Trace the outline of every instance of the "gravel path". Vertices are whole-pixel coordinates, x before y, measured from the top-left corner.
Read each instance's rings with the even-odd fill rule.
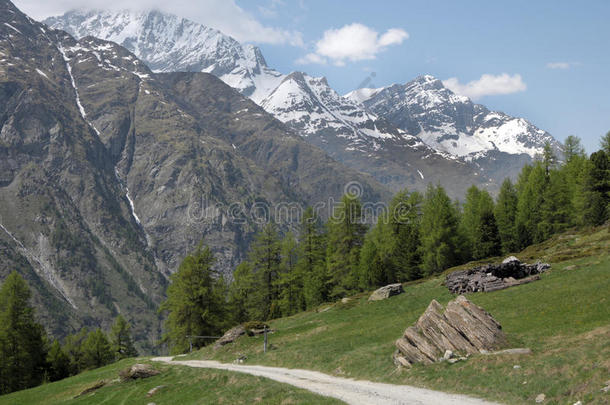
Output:
[[[337,398],[349,404],[360,405],[368,405],[381,404],[385,405],[400,404],[418,405],[422,404],[438,405],[443,404],[480,405],[493,403],[479,399],[404,385],[396,385],[355,380],[337,377],[313,371],[252,365],[227,364],[214,361],[186,360],[172,360],[172,357],[157,357],[152,360],[172,364],[203,368],[219,369],[244,373],[268,378],[280,382],[288,384],[325,396]]]

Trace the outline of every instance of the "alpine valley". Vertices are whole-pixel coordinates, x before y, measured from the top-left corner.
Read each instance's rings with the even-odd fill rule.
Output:
[[[241,260],[258,225],[253,209],[284,204],[312,205],[330,198],[339,199],[350,182],[360,183],[364,201],[385,201],[391,193],[369,176],[345,167],[316,147],[305,142],[288,127],[210,73],[154,73],[130,51],[115,43],[89,36],[80,39],[32,20],[7,0],[0,0],[0,275],[3,279],[16,268],[32,287],[40,318],[52,335],[60,337],[86,326],[107,328],[116,315],[123,312],[134,326],[134,336],[145,352],[150,352],[161,336],[157,308],[163,298],[169,274],[176,270],[181,260],[204,239],[216,254],[218,268],[227,274]]]
[[[141,12],[72,11],[39,24],[6,0],[0,0],[0,279],[15,268],[30,284],[39,317],[52,335],[60,338],[84,326],[108,328],[116,314],[126,314],[142,351],[153,352],[160,338],[161,322],[157,312],[170,276],[202,239],[214,250],[218,268],[227,275],[244,257],[252,237],[259,227],[257,208],[296,204],[308,205],[340,199],[347,185],[358,184],[363,201],[387,201],[393,192],[404,188],[422,190],[430,183],[441,183],[453,198],[461,198],[472,183],[495,192],[504,176],[515,176],[523,165],[537,156],[547,141],[560,150],[560,143],[525,120],[492,111],[450,91],[432,76],[422,76],[408,83],[380,89],[362,89],[342,97],[324,80],[297,71],[286,75],[268,67],[259,48],[244,45],[214,29],[158,11]]]

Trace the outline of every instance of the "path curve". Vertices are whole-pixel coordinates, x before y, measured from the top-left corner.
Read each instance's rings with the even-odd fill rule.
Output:
[[[158,357],[151,360],[172,364],[201,368],[219,369],[250,374],[268,378],[280,382],[292,385],[324,396],[333,397],[352,405],[371,405],[380,404],[397,405],[401,404],[416,405],[437,405],[441,404],[462,405],[489,405],[494,403],[466,396],[447,393],[404,385],[397,385],[350,379],[337,377],[314,371],[253,365],[244,365],[221,363],[216,361],[200,360],[175,360],[171,357]]]

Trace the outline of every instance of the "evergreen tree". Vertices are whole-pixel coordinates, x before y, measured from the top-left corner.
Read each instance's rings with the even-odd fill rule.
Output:
[[[405,190],[397,194],[390,202],[387,221],[387,231],[383,233],[389,236],[384,244],[389,251],[389,262],[393,269],[388,275],[387,279],[388,283],[393,282],[401,282],[413,280],[421,277],[421,257],[420,246],[421,206],[423,199],[422,195],[418,192],[414,192],[410,193]]]
[[[585,189],[586,194],[585,217],[586,224],[593,225],[600,225],[606,222],[610,217],[610,159],[603,149],[594,153],[590,156],[586,178]]]
[[[87,328],[83,327],[78,333],[70,335],[65,338],[63,349],[69,359],[70,374],[73,375],[78,374],[86,368],[84,352],[84,343],[89,333]]]
[[[410,193],[405,190],[396,194],[390,202],[388,211],[378,218],[378,223],[367,235],[361,252],[360,265],[360,283],[362,289],[385,285],[391,283],[413,280],[421,276],[420,233],[421,208],[422,196],[417,192]]]
[[[518,250],[518,237],[516,231],[516,218],[518,198],[517,192],[510,179],[506,179],[502,184],[495,207],[495,216],[503,254],[504,253],[514,252]]]
[[[422,209],[421,232],[423,268],[426,275],[434,274],[459,263],[461,253],[459,250],[460,242],[459,219],[458,213],[455,206],[447,195],[444,189],[439,185],[435,186],[429,185],[425,195]]]
[[[229,294],[228,307],[231,320],[231,324],[243,323],[249,319],[248,307],[253,300],[252,297],[254,294],[255,287],[254,278],[252,267],[248,261],[242,261],[235,269],[233,273],[233,281],[229,287]]]
[[[114,353],[107,337],[99,327],[95,330],[90,332],[83,344],[84,361],[86,368],[98,368],[111,363],[114,359]]]
[[[527,170],[528,176],[521,176],[517,188],[519,190],[516,221],[516,229],[519,239],[519,248],[523,248],[533,243],[537,243],[543,241],[543,235],[540,234],[538,224],[542,217],[542,210],[543,198],[547,184],[548,178],[546,174],[546,167],[538,162],[535,166]]]
[[[554,170],[550,172],[546,188],[544,188],[541,208],[540,211],[541,216],[538,225],[538,236],[537,241],[545,240],[554,234],[563,231],[573,224],[573,210],[570,192],[570,187],[565,170]]]
[[[289,316],[305,309],[305,300],[303,292],[303,278],[297,267],[297,253],[298,245],[295,236],[289,231],[282,240],[280,247],[280,253],[281,257],[280,266],[280,273],[277,282],[279,293],[279,305],[282,316]]]
[[[383,243],[383,231],[382,222],[380,222],[366,234],[360,254],[359,269],[359,285],[361,289],[365,289],[387,284],[389,261],[387,255],[382,251],[381,247]]]
[[[167,290],[167,300],[160,306],[160,311],[165,311],[169,313],[165,322],[166,332],[165,339],[169,342],[172,353],[184,352],[189,349],[189,335],[203,336],[216,335],[221,332],[225,324],[224,308],[225,298],[222,294],[224,286],[219,288],[218,274],[213,268],[215,260],[209,247],[204,247],[200,244],[195,252],[184,259],[180,265],[178,271],[170,277],[171,283]],[[196,340],[193,345],[200,347],[206,341]]]
[[[311,207],[308,207],[305,211],[300,225],[298,251],[297,268],[297,272],[301,275],[303,282],[303,290],[306,307],[310,308],[320,304],[328,299],[328,279],[326,270],[325,259],[324,236],[321,228],[319,219]]]
[[[342,297],[358,288],[360,250],[363,244],[367,227],[362,220],[362,209],[360,201],[356,196],[347,193],[335,209],[332,217],[328,223],[328,239],[326,261],[327,259],[327,270],[330,280],[330,297],[334,299]]]
[[[6,393],[31,387],[39,384],[43,378],[46,359],[46,336],[43,328],[35,319],[33,307],[29,304],[30,296],[30,291],[26,283],[17,272],[13,271],[4,281],[0,289],[0,394]]]
[[[609,158],[610,156],[610,131],[608,131],[605,136],[602,137],[600,144],[602,149]]]
[[[585,152],[584,148],[581,143],[581,139],[578,137],[573,135],[569,135],[566,139],[564,143],[564,153],[565,161],[569,162],[577,157],[581,157],[585,156]]]
[[[462,234],[466,236],[467,246],[467,251],[463,258],[464,260],[475,259],[480,259],[499,254],[500,246],[500,242],[496,220],[494,214],[494,206],[493,199],[486,190],[480,190],[474,185],[467,190],[466,199],[463,209],[461,220]]]
[[[60,380],[69,376],[70,374],[70,360],[68,356],[64,351],[61,346],[58,340],[54,340],[49,349],[47,356],[48,373],[48,377],[51,382]]]
[[[252,267],[255,288],[249,296],[248,308],[249,318],[252,320],[267,320],[281,316],[279,304],[280,293],[278,287],[277,281],[280,273],[281,253],[279,237],[274,224],[270,222],[260,231],[251,246],[248,258],[249,263]]]
[[[548,176],[551,169],[555,166],[557,162],[557,158],[553,151],[552,147],[549,141],[546,141],[544,146],[543,153],[543,163],[545,170],[545,172]]]
[[[133,343],[130,331],[131,327],[127,322],[122,315],[118,315],[111,329],[111,340],[114,352],[117,359],[121,359],[131,357],[137,357],[138,353]]]
[[[476,259],[480,259],[493,256],[498,256],[501,252],[501,243],[495,217],[492,209],[481,211],[481,214],[478,219],[477,230],[477,234],[474,240],[473,251],[473,257]]]

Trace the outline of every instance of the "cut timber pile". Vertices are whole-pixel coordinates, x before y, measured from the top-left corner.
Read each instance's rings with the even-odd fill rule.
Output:
[[[462,296],[458,296],[455,300],[448,303],[445,310],[435,299],[431,302],[426,310],[414,325],[407,328],[401,338],[396,341],[397,350],[394,354],[394,360],[397,365],[407,366],[416,363],[430,364],[441,360],[446,351],[463,354],[471,354],[498,349],[506,345],[506,338],[499,323],[487,312]]]
[[[452,293],[457,294],[461,294],[473,292],[489,292],[504,289],[510,287],[535,281],[540,279],[539,274],[551,267],[545,263],[528,264],[522,263],[515,257],[511,256],[506,259],[500,264],[491,264],[475,267],[471,269],[453,272],[446,276],[445,284]]]

